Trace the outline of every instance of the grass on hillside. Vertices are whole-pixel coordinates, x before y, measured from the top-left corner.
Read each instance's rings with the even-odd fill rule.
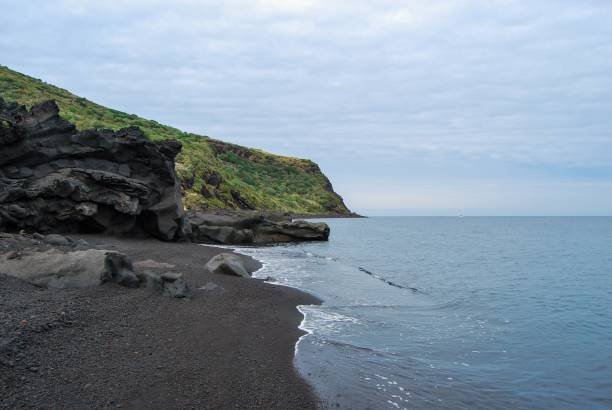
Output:
[[[313,161],[271,154],[260,150],[247,148],[225,143],[202,136],[183,132],[178,129],[102,106],[42,81],[0,66],[0,95],[7,101],[16,102],[30,107],[35,104],[50,99],[55,100],[60,108],[60,115],[75,124],[79,130],[95,128],[107,128],[115,130],[129,126],[139,126],[150,140],[176,139],[182,142],[183,150],[177,159],[176,170],[181,180],[192,182],[185,185],[184,204],[188,209],[209,208],[234,209],[240,207],[232,192],[236,193],[250,205],[257,209],[291,212],[301,214],[345,214],[349,212],[338,195],[329,189],[329,182]],[[210,175],[220,176],[221,184],[217,186],[206,183]]]

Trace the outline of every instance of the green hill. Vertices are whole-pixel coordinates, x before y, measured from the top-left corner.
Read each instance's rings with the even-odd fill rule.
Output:
[[[0,96],[7,101],[15,102],[28,106],[50,99],[57,101],[62,116],[76,125],[79,130],[94,128],[109,128],[115,130],[134,125],[140,127],[151,140],[176,139],[182,142],[183,150],[177,159],[176,170],[182,181],[185,206],[189,209],[228,209],[251,208],[261,210],[282,211],[300,214],[331,214],[342,215],[350,213],[339,195],[334,192],[329,181],[313,161],[276,155],[259,150],[226,143],[203,136],[183,132],[175,128],[102,106],[42,81],[0,66]]]

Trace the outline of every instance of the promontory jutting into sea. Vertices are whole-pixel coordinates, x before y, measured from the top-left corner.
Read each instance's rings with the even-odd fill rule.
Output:
[[[186,409],[373,410],[612,409],[612,47],[612,2],[442,0],[381,2],[377,1],[268,0],[107,2],[52,0],[1,5],[2,25],[0,40],[0,409]]]

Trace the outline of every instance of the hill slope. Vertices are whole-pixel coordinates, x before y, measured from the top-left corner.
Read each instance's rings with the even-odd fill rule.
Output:
[[[182,181],[185,206],[190,209],[252,209],[289,212],[300,214],[325,214],[346,215],[350,214],[341,197],[335,193],[329,181],[313,161],[276,155],[259,150],[226,143],[206,137],[183,132],[177,129],[132,115],[104,107],[62,89],[4,67],[0,65],[0,94],[5,100],[29,106],[51,98],[57,102],[62,116],[76,125],[79,130],[94,128],[107,128],[115,130],[134,125],[140,127],[151,140],[176,139],[182,142],[183,150],[177,159],[176,170]]]

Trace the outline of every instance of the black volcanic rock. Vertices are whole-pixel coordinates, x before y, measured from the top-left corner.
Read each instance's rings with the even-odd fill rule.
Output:
[[[188,219],[191,225],[191,238],[193,242],[206,243],[239,244],[264,244],[309,241],[327,241],[330,233],[329,225],[322,223],[316,223],[299,220],[293,220],[289,217],[276,214],[264,214],[257,212],[244,211],[221,214],[198,212],[189,212]]]
[[[35,106],[28,112],[24,106],[8,105],[0,98],[0,229],[51,232],[93,231],[112,233],[129,233],[144,231],[161,239],[170,240],[186,237],[189,226],[185,224],[179,183],[174,170],[174,160],[182,145],[176,141],[150,142],[138,128],[132,127],[114,132],[110,130],[92,130],[78,132],[74,125],[59,116],[59,110],[54,101],[48,101]]]

